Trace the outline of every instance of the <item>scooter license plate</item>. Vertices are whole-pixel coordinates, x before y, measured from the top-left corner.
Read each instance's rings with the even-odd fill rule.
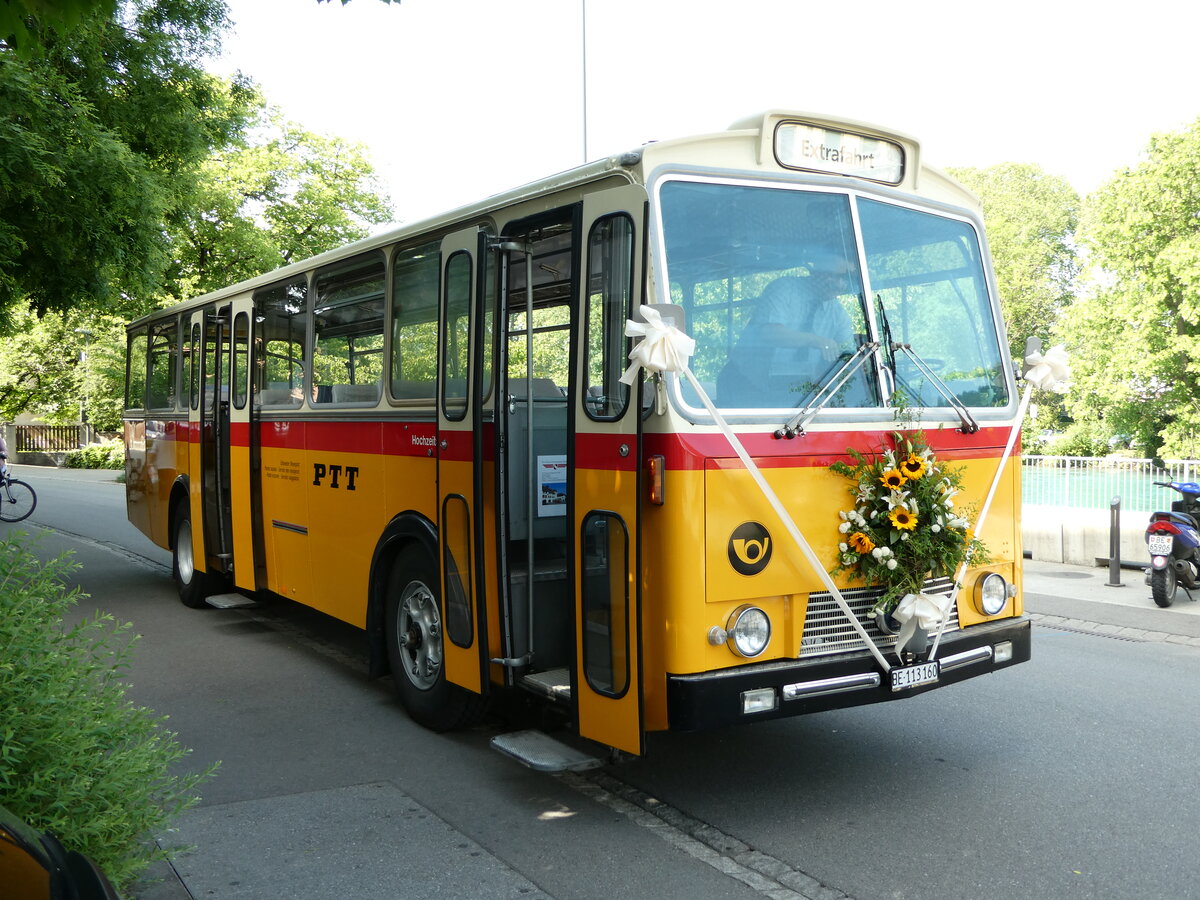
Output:
[[[1150,554],[1156,556],[1163,556],[1170,555],[1173,544],[1173,536],[1168,534],[1153,534],[1148,536],[1148,549]]]

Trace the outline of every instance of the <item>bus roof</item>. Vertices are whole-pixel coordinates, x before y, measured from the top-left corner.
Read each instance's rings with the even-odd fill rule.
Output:
[[[822,175],[877,184],[937,202],[979,211],[981,204],[975,195],[944,173],[922,163],[920,143],[913,137],[870,124],[823,114],[773,109],[736,121],[725,131],[647,143],[639,148],[585,164],[420,221],[405,224],[140,317],[130,327],[268,285],[337,260],[384,247],[420,234],[441,232],[483,218],[500,209],[553,192],[612,177],[640,184],[659,166],[710,167],[724,172],[749,171],[762,175]]]

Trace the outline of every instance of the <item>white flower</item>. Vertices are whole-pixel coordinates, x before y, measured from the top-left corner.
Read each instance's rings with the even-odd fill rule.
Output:
[[[897,566],[897,561],[894,559],[889,559],[886,564],[887,568],[890,570],[894,570]]]
[[[845,511],[839,511],[838,515],[840,519],[844,522],[849,518],[849,514]]]
[[[940,524],[935,524],[931,526],[931,532],[935,533],[939,533],[942,528]]]
[[[849,549],[848,543],[843,542],[838,544],[840,552],[846,553]]]
[[[879,561],[883,556],[883,548],[875,547],[871,552],[872,557]]]
[[[842,523],[839,527],[839,532],[843,534],[848,533],[851,529],[851,523],[847,521]]]
[[[901,535],[901,540],[907,542],[910,537],[910,533],[906,532]]]
[[[887,503],[889,511],[899,506],[907,508],[907,504],[908,496],[907,492],[897,490],[890,492],[885,499]]]
[[[848,565],[852,564],[856,561],[856,557],[852,554],[848,553],[842,556],[842,560],[844,564]]]

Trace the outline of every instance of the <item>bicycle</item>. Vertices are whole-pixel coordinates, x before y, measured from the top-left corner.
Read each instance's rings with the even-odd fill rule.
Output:
[[[30,485],[12,477],[11,468],[0,459],[0,522],[19,522],[31,515],[36,505],[36,493]]]

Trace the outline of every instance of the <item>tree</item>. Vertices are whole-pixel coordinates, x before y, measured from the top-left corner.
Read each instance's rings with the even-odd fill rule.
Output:
[[[1005,163],[986,168],[956,168],[948,172],[981,197],[987,234],[1013,356],[1023,358],[1025,338],[1032,336],[1048,338],[1061,310],[1073,300],[1079,271],[1075,242],[1080,204],[1079,196],[1063,178],[1047,174],[1038,165]]]
[[[1195,351],[1200,333],[1200,123],[1199,119],[1185,130],[1152,136],[1143,163],[1118,174],[1087,201],[1082,232],[1099,271],[1089,295],[1069,308],[1060,329],[1073,350],[1073,387],[1067,403],[1076,418],[1105,419],[1113,431],[1131,433],[1147,454],[1189,458],[1200,454],[1200,358]]]
[[[64,34],[45,32],[43,53],[22,57],[0,47],[0,315],[27,298],[39,312],[81,305],[119,307],[126,299],[154,294],[168,256],[163,237],[170,214],[191,191],[203,159],[244,129],[251,95],[244,84],[228,85],[202,71],[201,61],[217,49],[217,38],[227,21],[223,0],[122,0],[114,16],[95,13]]]
[[[174,263],[167,273],[165,292],[180,301],[337,247],[368,235],[371,226],[387,223],[392,217],[391,205],[379,185],[364,148],[334,137],[314,134],[284,119],[279,111],[260,105],[256,126],[249,133],[254,136],[215,153],[203,164],[199,183],[170,230],[170,241]]]

